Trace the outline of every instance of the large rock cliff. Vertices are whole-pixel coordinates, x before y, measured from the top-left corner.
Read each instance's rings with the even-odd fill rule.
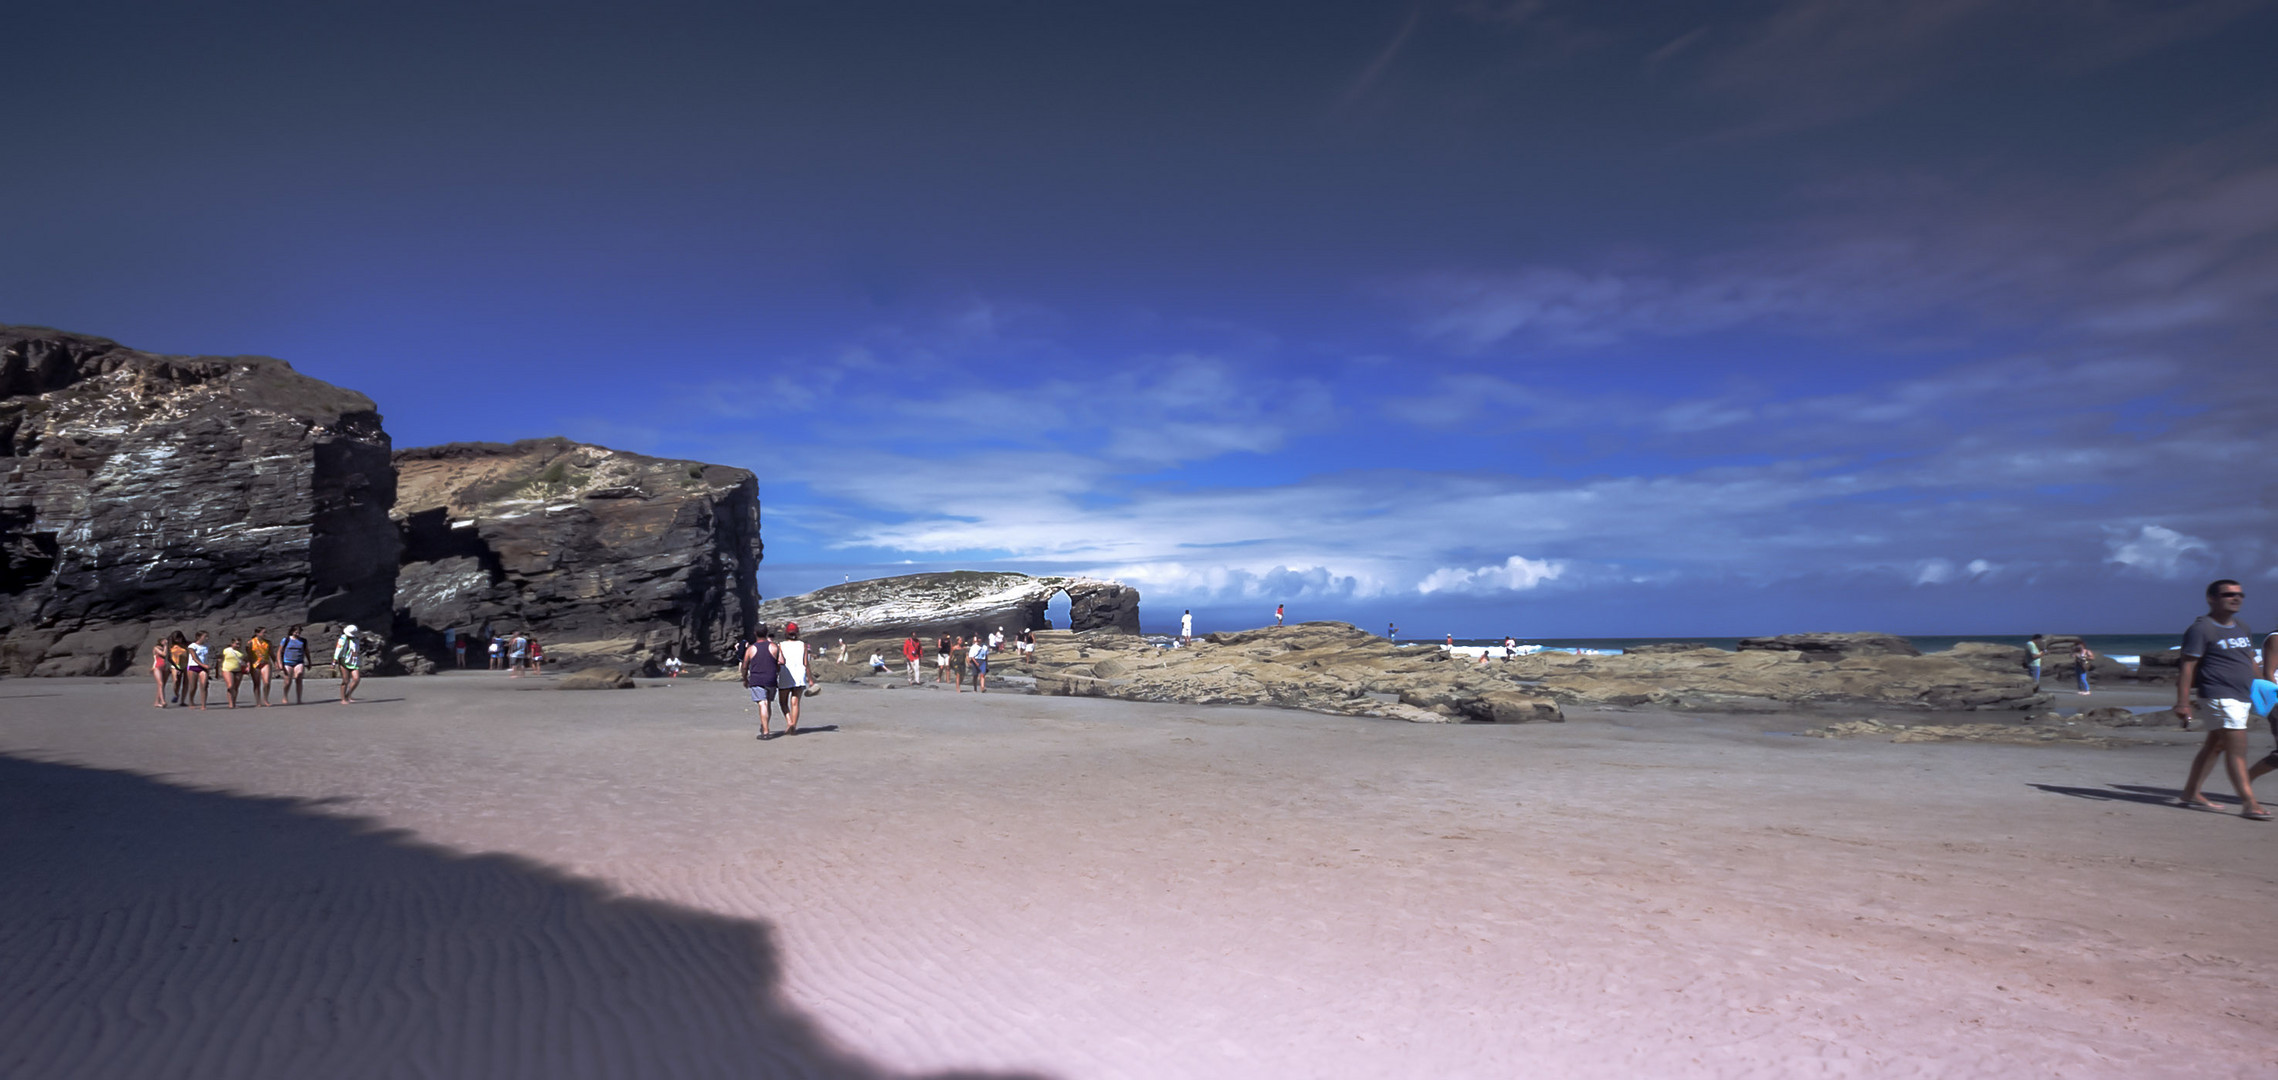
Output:
[[[685,659],[724,663],[734,641],[752,630],[757,603],[755,575],[762,554],[757,479],[743,469],[634,454],[557,438],[503,444],[459,444],[403,450],[395,456],[399,477],[395,514],[403,540],[403,562],[397,578],[397,636],[419,651],[439,657],[445,629],[471,633],[529,628],[547,642],[548,655],[563,659],[649,660],[677,648]]]
[[[169,357],[132,350],[104,339],[31,327],[0,327],[0,667],[7,675],[113,675],[140,661],[158,632],[204,628],[241,634],[260,624],[347,622],[386,626],[398,557],[397,536],[387,517],[395,486],[388,435],[370,398],[299,374],[283,361],[261,357]]]
[[[773,626],[795,621],[809,639],[824,633],[852,641],[916,634],[926,639],[947,633],[970,635],[1004,627],[1008,633],[1047,628],[1047,608],[1056,595],[1065,592],[1070,598],[1070,626],[1061,629],[1139,632],[1138,590],[1117,582],[1071,577],[1036,577],[1010,572],[954,571],[883,578],[830,586],[804,594],[771,599],[760,605],[759,620]]]

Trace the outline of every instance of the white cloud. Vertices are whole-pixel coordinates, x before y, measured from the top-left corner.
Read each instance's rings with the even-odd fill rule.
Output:
[[[1463,593],[1481,593],[1499,591],[1525,591],[1558,578],[1564,573],[1565,564],[1558,562],[1511,556],[1503,564],[1474,568],[1441,567],[1428,574],[1416,585],[1416,591],[1427,595],[1440,592]]]
[[[2207,541],[2160,525],[2145,524],[2131,537],[2116,529],[2106,542],[2110,552],[2107,561],[2165,579],[2173,579],[2185,571],[2203,563],[2213,549]]]

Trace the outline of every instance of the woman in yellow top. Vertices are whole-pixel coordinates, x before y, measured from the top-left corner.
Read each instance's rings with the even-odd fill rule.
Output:
[[[222,652],[221,671],[229,708],[237,708],[237,697],[246,662],[246,655],[243,649],[243,639],[232,638]]]
[[[272,644],[265,636],[266,627],[257,627],[247,642],[248,665],[252,680],[256,707],[267,706],[266,695],[270,681],[272,658]]]

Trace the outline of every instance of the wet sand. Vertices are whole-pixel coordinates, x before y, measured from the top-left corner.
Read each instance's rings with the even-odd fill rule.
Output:
[[[2278,826],[2168,807],[2199,736],[2151,734],[2128,749],[1821,740],[1781,735],[1826,719],[1576,711],[1567,725],[1421,725],[1271,710],[834,687],[813,702],[804,735],[762,743],[736,686],[706,682],[584,694],[475,673],[367,682],[366,702],[269,710],[157,711],[134,680],[0,681],[0,1074],[31,1076],[868,1076],[947,1072],[1081,1077],[1432,1076],[2265,1076],[2278,1074]]]

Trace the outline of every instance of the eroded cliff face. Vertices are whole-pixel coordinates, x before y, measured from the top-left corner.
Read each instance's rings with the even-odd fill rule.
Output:
[[[808,593],[767,600],[760,608],[760,620],[774,626],[796,621],[809,639],[824,633],[852,641],[914,633],[922,637],[981,634],[1003,627],[1008,633],[1046,628],[1048,604],[1063,591],[1070,597],[1070,628],[1079,631],[1104,630],[1132,634],[1139,633],[1139,592],[1118,582],[1072,577],[1036,577],[1010,572],[957,571],[882,578],[826,587]]]
[[[289,623],[387,625],[398,558],[397,534],[387,517],[395,486],[388,435],[370,398],[297,373],[283,361],[261,357],[181,357],[140,352],[100,338],[29,327],[0,327],[0,670],[12,675],[113,675],[142,660],[160,632],[206,628],[223,637],[265,625],[278,632]]]
[[[395,515],[404,543],[397,583],[397,638],[429,656],[441,657],[444,629],[473,634],[529,629],[546,642],[548,655],[569,661],[656,659],[677,647],[684,659],[723,663],[734,641],[751,631],[757,604],[755,574],[762,555],[757,479],[744,469],[639,455],[553,437],[505,444],[460,444],[403,450],[394,456],[399,478]]]

